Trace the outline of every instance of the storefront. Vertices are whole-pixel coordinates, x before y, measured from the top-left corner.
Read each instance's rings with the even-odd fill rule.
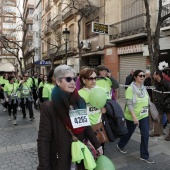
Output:
[[[137,44],[139,45],[135,45],[123,47],[118,48],[119,62],[119,83],[123,85],[125,84],[126,77],[130,74],[132,68],[133,69],[139,69],[144,71],[145,73],[146,69],[146,57],[143,56],[143,45],[141,44]],[[120,98],[124,98],[125,96],[125,89],[124,87],[120,87],[118,93],[118,97]]]

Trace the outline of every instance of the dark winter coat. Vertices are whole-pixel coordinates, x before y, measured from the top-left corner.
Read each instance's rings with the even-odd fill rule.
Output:
[[[133,79],[133,75],[131,74],[129,74],[126,78],[125,85],[130,85],[132,83]],[[128,87],[125,87],[126,90]]]
[[[37,143],[38,141],[38,149],[39,165],[37,169],[38,170],[70,170],[71,162],[71,145],[72,139],[70,134],[63,123],[62,122],[59,118],[54,107],[54,105],[52,101],[45,101],[41,107],[40,123]],[[76,135],[80,141],[83,141],[85,137],[89,139],[95,148],[98,149],[100,146],[90,126],[86,126],[84,131],[83,133]],[[81,163],[78,168],[78,170],[84,170],[84,167]]]
[[[159,112],[160,113],[169,112],[170,110],[170,93],[161,93],[155,92],[155,98],[156,106]],[[163,92],[170,92],[170,82],[169,82],[164,79],[163,79],[158,83],[156,83],[156,90]]]
[[[123,111],[119,104],[115,101],[111,100],[107,100],[106,106],[106,114],[104,114],[103,119],[106,133],[107,133],[108,138],[110,142],[112,142],[117,138],[127,133],[128,133],[128,131],[125,125],[125,120]]]

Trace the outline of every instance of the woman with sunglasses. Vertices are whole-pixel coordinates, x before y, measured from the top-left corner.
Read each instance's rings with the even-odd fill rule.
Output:
[[[47,80],[47,82],[44,86],[42,93],[43,102],[48,101],[46,100],[51,100],[51,94],[54,87],[56,83],[55,84],[54,74],[54,70],[51,70],[48,75]]]
[[[52,92],[52,101],[48,101],[43,103],[40,109],[40,122],[38,136],[38,150],[39,164],[37,170],[43,170],[47,169],[54,170],[70,170],[72,166],[71,161],[71,145],[73,140],[77,139],[82,142],[83,142],[86,136],[93,145],[97,149],[101,147],[95,136],[90,125],[84,126],[85,124],[80,125],[78,121],[78,128],[77,125],[74,121],[77,117],[75,116],[81,116],[78,110],[84,111],[83,114],[86,113],[86,105],[84,101],[78,94],[76,88],[76,80],[75,71],[70,67],[66,65],[62,65],[57,67],[54,71],[54,76],[56,84]],[[82,160],[79,164],[76,164],[76,168],[73,169],[81,170],[85,170],[84,165]]]
[[[95,88],[96,84],[97,77],[97,73],[95,69],[91,68],[84,68],[80,73],[80,82],[82,86],[82,89],[78,91],[79,95],[84,99],[87,105],[86,104],[87,109],[87,113],[89,116],[90,121],[91,125],[94,125],[100,122],[101,122],[101,114],[102,116],[101,111],[101,109],[98,109],[90,105],[89,100],[89,95],[90,89]],[[105,108],[102,109],[102,110],[105,114],[106,111]]]
[[[127,153],[127,150],[124,148],[127,144],[135,130],[138,125],[141,133],[140,155],[140,160],[144,161],[148,163],[154,163],[154,161],[150,159],[149,154],[148,148],[149,136],[149,120],[148,113],[149,97],[148,93],[143,83],[145,79],[145,75],[143,71],[141,70],[136,70],[134,73],[133,77],[133,81],[127,89],[125,93],[126,100],[125,115],[126,123],[128,131],[128,133],[120,138],[119,143],[118,141],[117,147],[121,153]]]

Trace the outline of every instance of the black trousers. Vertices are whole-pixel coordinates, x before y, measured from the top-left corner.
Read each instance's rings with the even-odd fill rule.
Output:
[[[13,119],[16,119],[17,115],[17,111],[18,103],[17,101],[14,105],[14,100],[12,100],[10,105],[9,103],[8,106],[8,113],[10,117],[11,115],[11,110],[13,110]]]
[[[24,105],[24,98],[21,98],[21,103],[20,103],[23,115],[24,118],[26,115],[26,106],[29,112],[29,117],[32,118],[34,116],[33,111],[32,105],[33,103],[34,102],[30,101],[26,98],[26,102]]]
[[[36,107],[36,101],[38,97],[36,91],[36,89],[33,89],[33,93],[34,105],[35,109]]]

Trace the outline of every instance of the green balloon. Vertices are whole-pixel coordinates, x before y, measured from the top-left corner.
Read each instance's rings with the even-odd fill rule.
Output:
[[[114,166],[112,161],[107,157],[103,155],[99,156],[99,157],[96,162],[97,166],[96,166],[95,170],[115,170],[115,166]]]
[[[96,87],[96,88],[91,89],[89,95],[89,103],[94,107],[99,108],[103,108],[105,106],[107,98],[106,92],[101,88]]]

